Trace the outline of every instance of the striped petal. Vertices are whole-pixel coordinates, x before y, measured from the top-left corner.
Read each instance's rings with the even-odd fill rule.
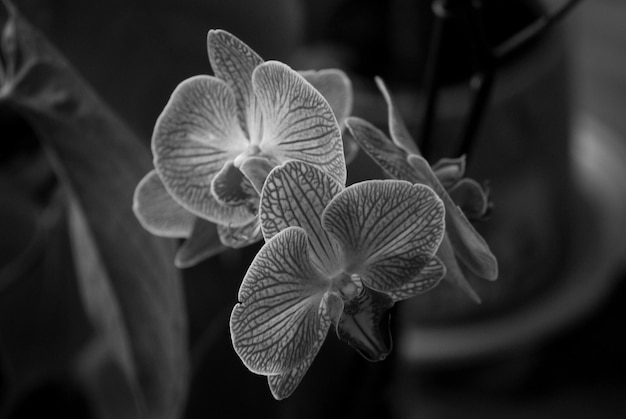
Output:
[[[188,268],[194,266],[204,260],[214,256],[226,250],[226,246],[223,245],[218,232],[217,225],[208,221],[198,218],[197,217],[191,235],[178,250],[175,257],[175,264],[179,269]]]
[[[370,361],[383,361],[390,352],[392,345],[390,327],[390,315],[389,310],[394,304],[393,300],[387,295],[363,287],[360,295],[345,303],[343,313],[337,325],[337,334],[340,339],[346,342],[355,349],[365,358]]]
[[[325,69],[317,71],[312,70],[299,72],[315,89],[319,91],[328,102],[334,113],[338,123],[342,128],[346,117],[351,114],[353,103],[353,94],[351,82],[347,75],[343,71],[335,69]]]
[[[316,341],[317,344],[303,362],[296,367],[289,371],[281,374],[273,375],[268,376],[268,383],[272,394],[277,400],[281,400],[290,396],[302,380],[312,363],[320,348],[323,341]],[[343,301],[336,294],[328,293],[323,297],[329,301],[324,305],[330,313],[331,318],[336,323],[343,310]]]
[[[139,183],[135,190],[133,201],[133,210],[137,218],[145,229],[155,235],[164,237],[177,238],[190,237],[194,222],[197,217],[186,210],[175,201],[167,191],[154,169],[148,173]]]
[[[334,198],[323,213],[322,224],[325,230],[341,244],[347,266],[345,271],[359,274],[364,284],[372,289],[382,292],[398,289],[418,275],[434,255],[440,245],[444,232],[444,205],[431,188],[424,185],[413,185],[409,182],[396,180],[373,180],[357,183],[347,188]]]
[[[444,202],[446,210],[447,233],[457,258],[470,271],[477,276],[490,280],[495,280],[498,275],[498,269],[497,260],[482,237],[473,227],[459,208],[454,203],[439,181],[426,161],[421,156],[411,155],[408,160],[418,173],[420,177],[427,179],[427,184],[431,185]]]
[[[435,255],[416,277],[412,279],[396,290],[388,291],[387,295],[391,297],[394,302],[404,300],[426,292],[437,286],[444,276],[446,272],[446,268],[441,261]]]
[[[422,155],[405,125],[397,107],[394,102],[382,79],[376,76],[375,81],[379,89],[383,95],[388,107],[388,112],[389,130],[391,138],[395,145],[410,154]]]
[[[331,322],[328,301],[324,296],[330,287],[329,281],[322,277],[311,264],[309,258],[306,231],[297,227],[290,227],[272,238],[261,249],[253,261],[243,280],[239,293],[239,303],[234,308],[231,316],[230,327],[233,345],[236,352],[250,371],[266,375],[283,374],[299,366],[318,348],[324,340]]]
[[[263,63],[262,58],[243,42],[228,32],[221,30],[210,30],[207,37],[207,42],[209,58],[215,76],[225,81],[234,94],[237,111],[238,119],[244,132],[251,138],[252,136],[251,130],[258,124],[259,118],[257,102],[252,86],[252,73],[257,66]]]
[[[262,152],[281,162],[296,159],[315,165],[328,173],[344,186],[346,179],[346,169],[340,129],[332,110],[322,95],[300,75],[284,64],[277,62],[266,62],[256,68],[253,74],[253,86],[258,99],[263,120],[263,133],[260,145]]]
[[[343,188],[328,174],[308,164],[297,161],[290,161],[274,169],[267,178],[262,195],[259,216],[261,222],[264,238],[268,240],[288,227],[295,226],[303,228],[306,232],[309,240],[314,264],[323,272],[328,273],[338,267],[337,259],[340,255],[340,250],[336,242],[332,240],[321,227],[321,215],[328,204]]]
[[[381,167],[387,175],[394,179],[406,180],[412,183],[419,183],[421,179],[418,178],[414,168],[409,165],[407,161],[407,154],[395,145],[392,142],[383,132],[367,121],[357,117],[347,117],[346,124],[352,136],[357,143],[375,163]]]
[[[225,210],[220,209],[211,194],[211,182],[215,175],[230,161],[247,148],[248,143],[237,123],[235,104],[231,89],[223,82],[210,76],[196,76],[181,83],[174,91],[168,103],[157,121],[152,140],[155,167],[166,188],[183,207],[195,214],[221,224],[232,222],[242,224],[242,219],[250,216],[245,209],[230,208]]]

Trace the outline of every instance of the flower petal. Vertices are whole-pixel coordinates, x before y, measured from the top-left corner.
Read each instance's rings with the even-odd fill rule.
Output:
[[[351,81],[343,71],[335,69],[326,69],[317,71],[313,70],[298,72],[317,90],[318,90],[327,101],[332,109],[338,123],[342,128],[345,118],[351,114],[353,103],[353,94]]]
[[[395,290],[389,291],[387,293],[393,300],[395,302],[413,297],[428,291],[437,286],[446,273],[446,268],[441,261],[435,255],[416,277],[399,288]]]
[[[207,42],[209,58],[215,76],[224,81],[233,91],[238,112],[237,114],[242,128],[249,138],[253,138],[251,132],[260,120],[258,110],[257,100],[254,94],[252,86],[252,73],[257,66],[263,63],[263,59],[259,56],[248,46],[232,34],[222,30],[210,30],[207,37]]]
[[[217,227],[221,243],[230,248],[241,248],[260,241],[262,237],[260,225],[257,219],[255,219],[247,225],[239,227],[231,227],[219,225]]]
[[[375,81],[379,89],[383,95],[387,104],[388,110],[389,131],[393,142],[398,147],[410,154],[422,155],[405,125],[397,107],[394,102],[382,79],[376,76]]]
[[[234,100],[231,92],[224,82],[210,76],[196,76],[181,83],[174,91],[168,103],[157,121],[152,139],[155,168],[166,188],[181,205],[191,212],[215,222],[226,224],[233,218],[240,223],[239,218],[248,216],[245,210],[231,209],[224,211],[218,209],[210,191],[210,185],[214,176],[225,164],[247,148],[248,143],[237,123]]]
[[[272,170],[266,181],[262,194],[259,215],[264,237],[268,240],[288,227],[295,226],[303,228],[307,233],[314,264],[323,272],[327,273],[338,266],[337,259],[340,255],[340,250],[336,242],[329,237],[321,227],[321,215],[328,204],[343,188],[331,176],[308,164],[292,160]]]
[[[213,223],[197,217],[191,235],[178,250],[175,257],[175,264],[179,269],[188,268],[193,266],[204,260],[216,255],[227,249],[226,246],[223,245],[218,234],[217,225]]]
[[[446,231],[452,244],[456,256],[463,265],[474,274],[482,278],[493,280],[497,279],[498,273],[497,261],[486,242],[474,228],[467,219],[460,209],[456,206],[439,181],[428,164],[421,156],[411,155],[408,159],[409,163],[416,169],[420,177],[428,179],[427,183],[432,186],[444,202],[446,210],[446,221],[447,227]]]
[[[444,188],[448,190],[463,178],[466,168],[466,162],[465,155],[455,158],[443,158],[433,165],[432,166],[432,170]]]
[[[437,255],[442,261],[446,267],[446,272],[444,278],[445,281],[465,292],[475,303],[480,304],[481,302],[481,298],[473,288],[467,279],[465,274],[459,265],[455,252],[448,236],[446,235],[443,240],[438,252]]]
[[[194,222],[197,217],[186,210],[175,201],[167,191],[154,169],[148,173],[139,183],[136,188],[133,199],[133,210],[137,218],[145,229],[155,235],[164,237],[177,238],[190,237]]]
[[[272,375],[268,376],[268,383],[273,396],[279,401],[291,395],[297,387],[308,370],[316,356],[323,341],[317,341],[317,344],[303,362],[293,369],[282,374]],[[325,305],[330,314],[331,319],[338,319],[343,310],[343,302],[340,297],[333,293],[326,293],[324,298],[329,300]]]
[[[224,166],[215,176],[211,183],[211,191],[214,197],[220,204],[233,207],[244,206],[248,208],[250,214],[255,214],[258,210],[258,204],[259,196],[252,184],[248,179],[232,162],[228,162]]]
[[[370,361],[379,361],[384,360],[391,350],[392,345],[390,327],[390,315],[389,310],[394,304],[393,300],[388,296],[363,286],[362,292],[356,297],[344,304],[344,310],[336,329],[338,337],[346,342],[355,349],[365,358]]]
[[[330,287],[329,281],[322,277],[311,264],[309,258],[306,231],[297,227],[290,227],[272,238],[261,249],[253,261],[243,280],[239,293],[239,303],[234,308],[231,316],[230,327],[234,349],[248,369],[255,373],[269,375],[286,373],[301,364],[325,339],[331,320],[327,305],[328,299],[323,297]]]
[[[490,208],[489,193],[488,189],[483,188],[479,183],[472,179],[464,178],[457,182],[453,187],[448,190],[449,195],[455,204],[460,207],[465,216],[469,219],[479,219],[484,218],[489,211]]]
[[[367,121],[357,117],[347,117],[346,124],[353,138],[366,153],[385,171],[388,176],[395,179],[405,180],[414,183],[421,183],[414,169],[407,163],[407,154],[395,145],[392,142],[383,132]]]
[[[346,169],[340,129],[334,114],[328,103],[320,93],[300,75],[281,62],[266,62],[256,68],[253,74],[253,84],[263,118],[263,135],[260,145],[261,151],[282,163],[292,159],[304,161],[320,168],[328,173],[344,186],[346,179]]]
[[[424,185],[413,185],[409,182],[396,180],[371,180],[352,185],[336,196],[327,207],[322,216],[322,225],[326,231],[337,239],[342,246],[348,264],[346,272],[359,274],[364,284],[375,290],[382,292],[398,289],[418,275],[434,255],[440,245],[444,232],[444,205],[431,188]]]
[[[239,168],[252,184],[259,196],[261,195],[262,189],[266,179],[271,171],[275,166],[267,159],[263,157],[252,156],[245,159],[241,164]]]

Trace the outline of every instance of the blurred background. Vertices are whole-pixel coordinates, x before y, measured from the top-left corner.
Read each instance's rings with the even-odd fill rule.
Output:
[[[484,303],[478,308],[444,287],[396,309],[394,353],[382,363],[369,364],[331,333],[307,376],[292,397],[280,403],[273,400],[264,379],[248,372],[231,348],[227,325],[241,277],[258,247],[227,252],[182,272],[187,305],[192,373],[185,418],[287,418],[348,417],[371,418],[626,418],[626,342],[622,338],[626,307],[626,204],[626,52],[626,3],[619,0],[588,0],[582,2],[548,35],[536,40],[503,65],[472,159],[470,175],[493,185],[494,217],[477,225],[501,260],[503,276],[496,284],[475,284]],[[375,75],[383,76],[398,100],[412,132],[417,134],[422,103],[424,70],[432,18],[429,1],[409,0],[273,0],[135,1],[21,0],[15,2],[26,18],[50,39],[104,99],[123,118],[148,147],[154,123],[177,83],[192,75],[212,73],[205,48],[208,29],[222,28],[242,39],[266,59],[280,59],[296,69],[342,68],[351,76],[355,90],[355,113],[385,127],[385,108],[372,82]],[[30,418],[49,411],[68,418],[91,418],[89,402],[63,363],[49,369],[58,359],[67,360],[84,341],[85,328],[72,305],[80,305],[66,256],[51,254],[41,270],[54,269],[64,279],[53,285],[36,283],[0,289],[0,347],[38,354],[40,364],[22,370],[46,370],[7,408],[0,409],[3,418]],[[445,45],[441,77],[447,93],[442,97],[439,137],[452,136],[469,102],[464,90],[472,70],[472,49],[461,26],[450,29]],[[485,1],[485,21],[493,44],[507,38],[560,1]],[[0,222],[2,261],[8,261],[22,231],[8,218]],[[372,175],[372,163],[360,154],[349,169],[353,181]],[[46,360],[46,345],[60,339],[65,344]],[[15,147],[2,150],[4,164],[20,151]],[[27,318],[15,316],[26,301],[32,303]],[[454,148],[434,147],[432,156],[441,157]],[[0,395],[5,398],[12,390],[0,379]],[[2,205],[9,214],[10,195],[3,195]],[[51,336],[43,319],[57,323]],[[3,377],[12,367],[4,356]],[[12,123],[0,108],[1,123]]]

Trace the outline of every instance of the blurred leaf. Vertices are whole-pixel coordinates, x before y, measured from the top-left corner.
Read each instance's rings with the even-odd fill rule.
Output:
[[[123,122],[107,108],[57,51],[34,29],[21,18],[11,4],[5,0],[0,19],[4,24],[1,41],[0,104],[10,106],[28,120],[37,133],[54,164],[57,174],[72,196],[71,229],[80,284],[87,309],[104,345],[98,347],[104,351],[91,366],[91,374],[87,374],[96,404],[104,418],[133,417],[137,408],[138,417],[173,418],[180,415],[187,388],[187,356],[184,305],[179,275],[172,263],[173,249],[169,243],[149,234],[140,226],[131,210],[132,198],[136,184],[151,167],[149,153]],[[118,384],[123,377],[128,378],[127,390],[137,389],[137,394],[130,394]],[[134,396],[138,399],[136,406],[125,406]]]

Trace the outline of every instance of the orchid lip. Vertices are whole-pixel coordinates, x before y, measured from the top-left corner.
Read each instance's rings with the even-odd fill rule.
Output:
[[[252,156],[262,156],[261,150],[259,146],[257,145],[252,145],[252,144],[248,147],[247,147],[245,151],[235,157],[233,163],[236,168],[239,168],[245,159]]]

